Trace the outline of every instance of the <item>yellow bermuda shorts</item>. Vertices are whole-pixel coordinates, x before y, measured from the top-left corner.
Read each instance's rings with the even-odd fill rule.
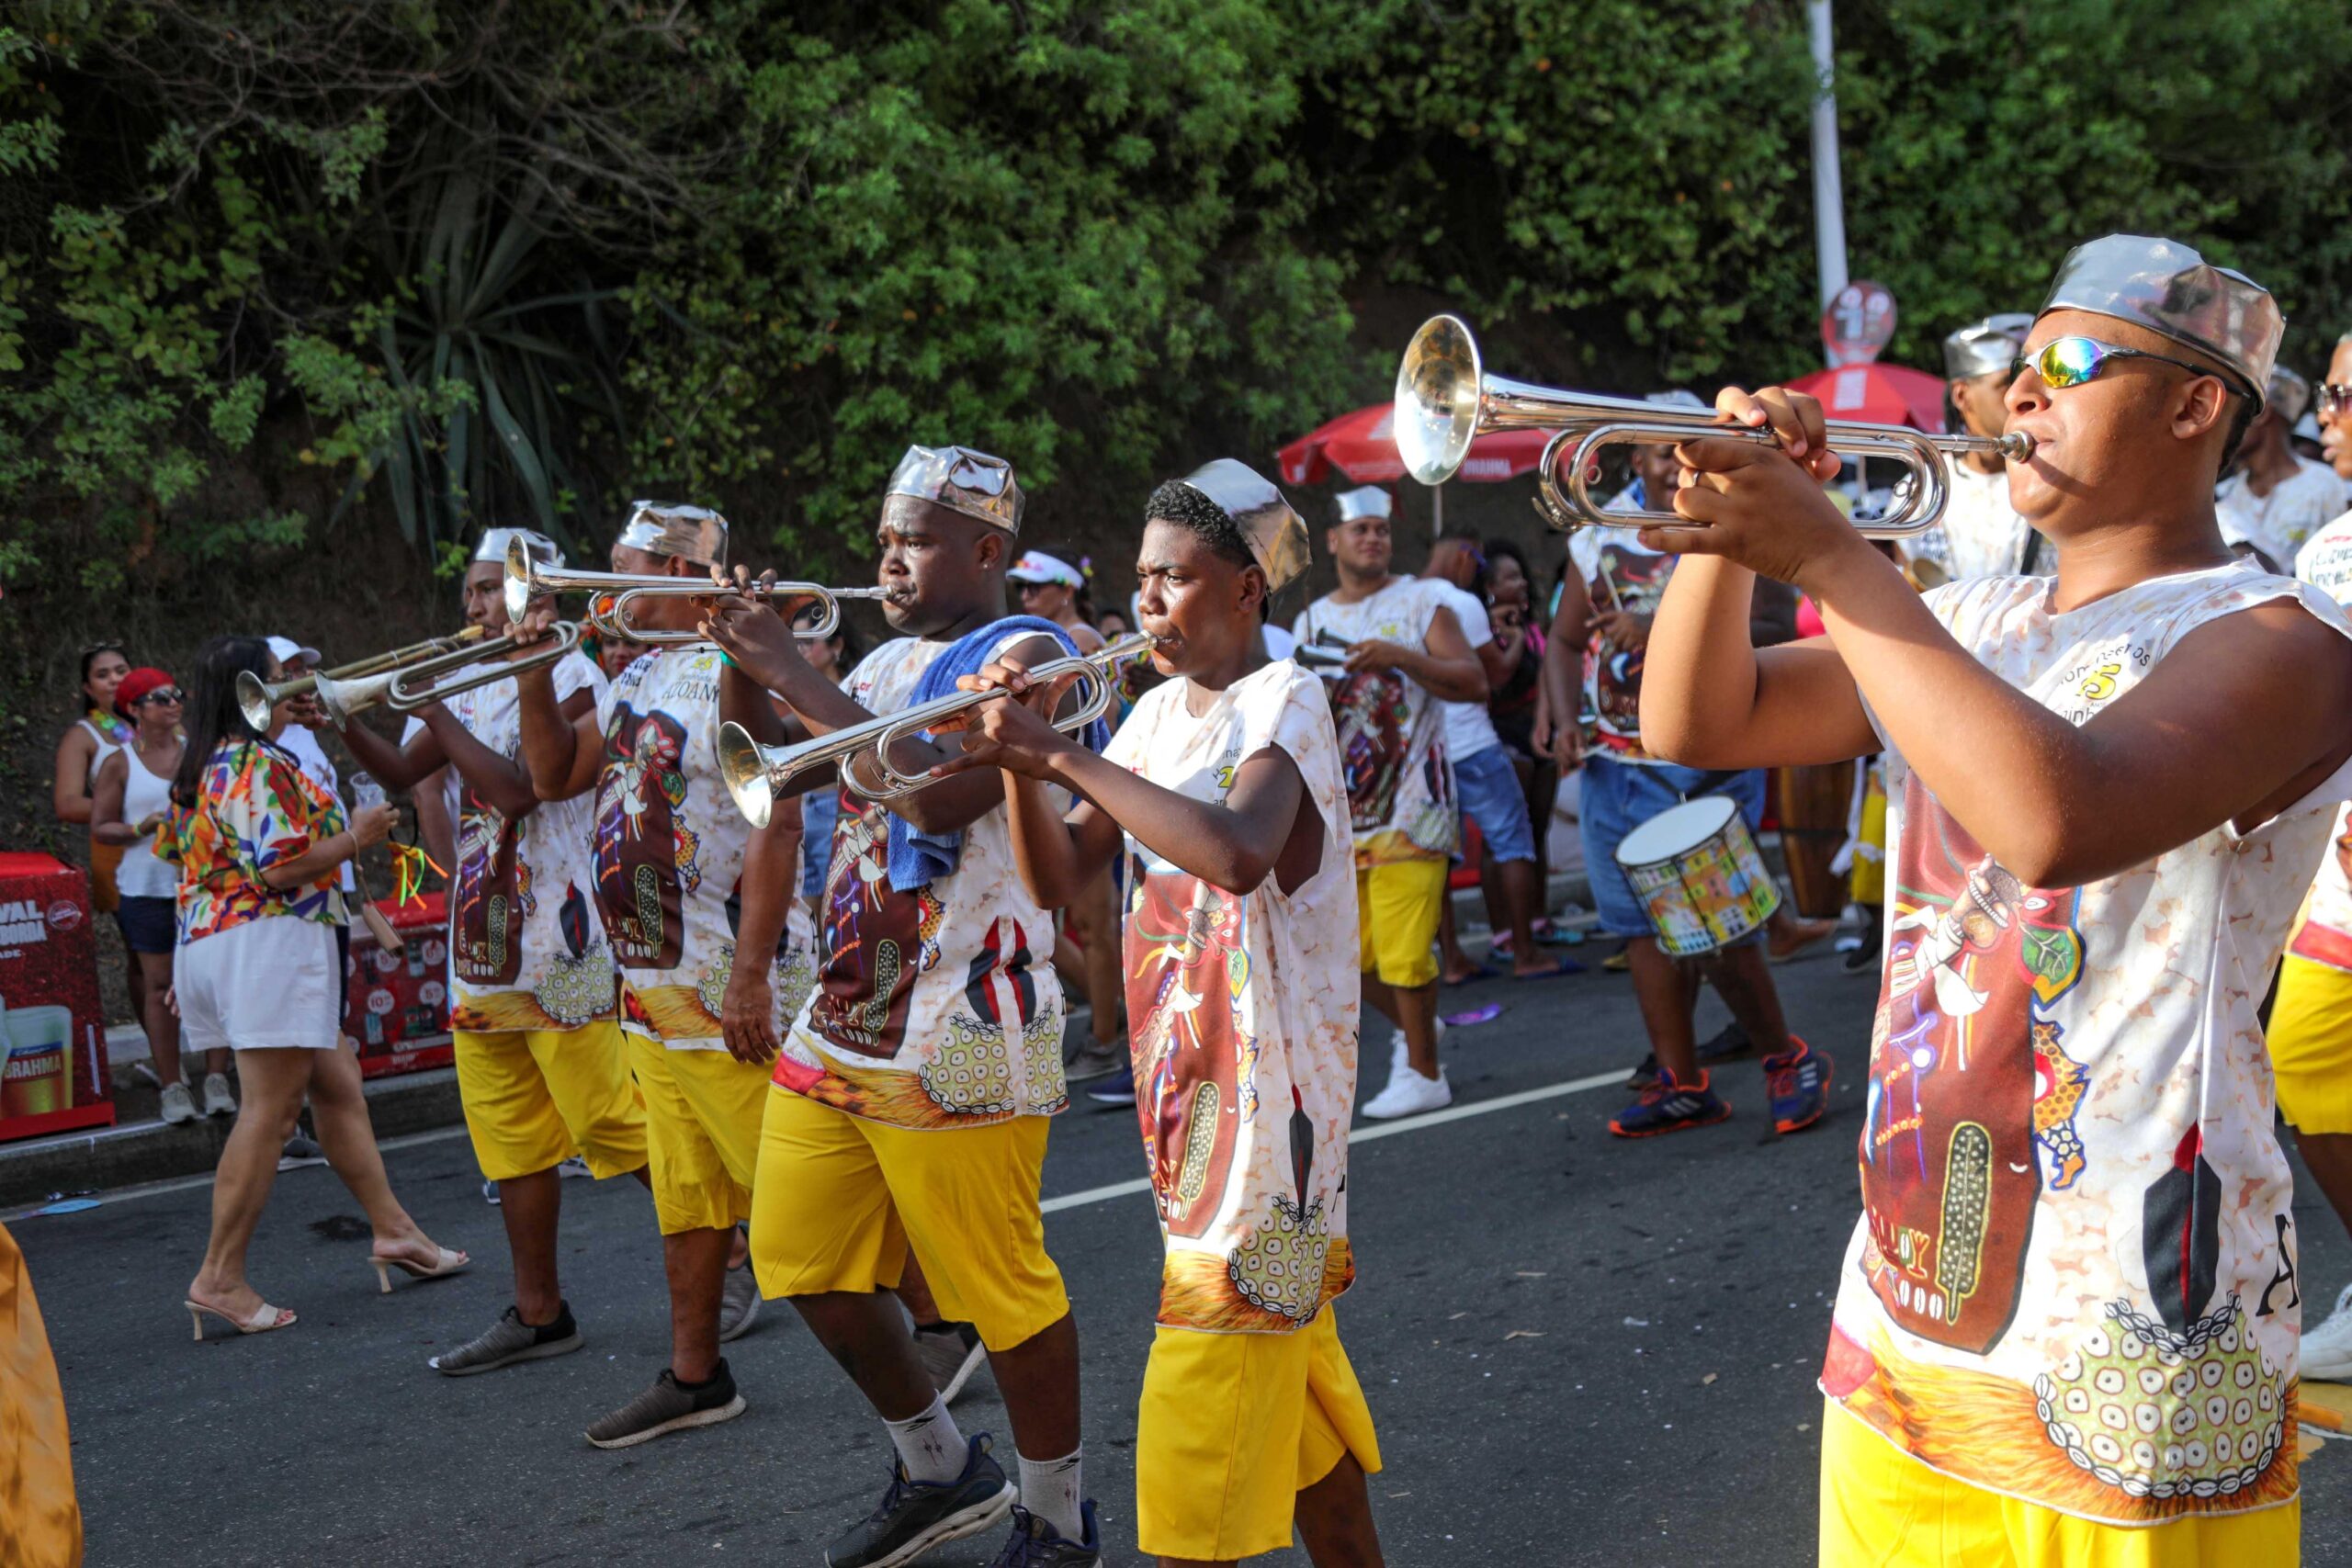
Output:
[[[1218,1334],[1159,1325],[1149,1355],[1140,1400],[1136,1453],[1138,1547],[1144,1554],[1206,1561],[1240,1559],[1290,1546],[1296,1494],[1328,1477],[1344,1454],[1352,1453],[1368,1474],[1382,1468],[1372,1417],[1328,1306],[1308,1327],[1288,1335]]]
[[[2300,1560],[2300,1501],[2250,1513],[2136,1527],[2099,1524],[1978,1488],[1949,1477],[1899,1450],[1858,1418],[1826,1400],[1819,1496],[1820,1564],[1827,1568],[2293,1568]]]
[[[1438,976],[1434,948],[1450,864],[1443,857],[1393,862],[1357,870],[1360,931],[1360,971],[1376,971],[1378,979],[1389,985],[1409,988],[1430,985]]]
[[[2280,1110],[2290,1123],[2306,1134],[2352,1134],[2352,975],[2290,953],[2282,961],[2278,991],[2267,1032]]]
[[[455,1032],[455,1065],[472,1147],[484,1175],[496,1181],[544,1172],[577,1153],[599,1179],[644,1168],[649,1159],[644,1104],[630,1074],[627,1043],[616,1021],[604,1021],[569,1031]]]
[[[628,1032],[631,1063],[646,1108],[652,1188],[660,1230],[664,1236],[702,1229],[724,1229],[751,1217],[752,1184],[758,1156],[762,1106],[769,1080],[770,1067],[740,1062],[724,1050],[671,1050],[640,1032]]]
[[[944,1320],[969,1322],[989,1350],[1016,1348],[1069,1314],[1062,1278],[1045,1248],[1038,1186],[1050,1122],[1030,1115],[982,1127],[917,1131],[864,1120],[777,1086],[769,1091],[761,1134],[751,1237],[752,1262],[763,1294],[770,1299],[836,1292],[868,1292],[898,1284],[910,1241]]]

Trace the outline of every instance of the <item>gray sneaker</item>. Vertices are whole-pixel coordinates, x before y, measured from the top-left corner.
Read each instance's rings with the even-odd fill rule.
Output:
[[[990,1437],[984,1432],[968,1438],[967,1464],[956,1481],[939,1483],[911,1483],[893,1456],[893,1480],[872,1515],[829,1545],[824,1555],[828,1568],[902,1568],[940,1545],[984,1532],[1004,1519],[1012,1509],[1017,1491],[989,1453]]]
[[[322,1148],[313,1139],[298,1132],[285,1143],[277,1168],[280,1172],[328,1164]]]
[[[722,1423],[741,1414],[746,1406],[733,1382],[726,1360],[720,1359],[711,1379],[699,1389],[684,1388],[666,1367],[650,1387],[624,1406],[593,1424],[583,1435],[599,1449],[613,1450],[634,1446],[673,1431]]]
[[[160,1118],[167,1124],[183,1124],[198,1120],[199,1113],[185,1083],[175,1082],[162,1089],[160,1104]]]
[[[719,1323],[719,1341],[729,1342],[750,1331],[759,1314],[762,1298],[749,1260],[743,1266],[729,1269],[725,1277]]]
[[[217,1073],[206,1075],[202,1086],[203,1110],[207,1117],[230,1117],[235,1115],[238,1106],[226,1076]]]
[[[560,1303],[558,1317],[545,1325],[525,1325],[516,1308],[511,1305],[488,1330],[451,1352],[431,1358],[427,1365],[447,1376],[468,1376],[497,1370],[517,1362],[565,1355],[582,1348],[582,1338],[567,1303]]]
[[[1088,1042],[1066,1066],[1066,1081],[1074,1084],[1102,1077],[1126,1068],[1129,1064],[1129,1051],[1127,1038],[1124,1035],[1110,1043]]]
[[[913,1336],[918,1356],[944,1404],[953,1404],[988,1356],[970,1323],[954,1323],[916,1328]]]

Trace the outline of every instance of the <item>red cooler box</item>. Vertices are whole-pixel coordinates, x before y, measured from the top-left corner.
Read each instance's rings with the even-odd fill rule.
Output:
[[[40,852],[0,853],[0,1141],[111,1124],[116,1121],[98,995],[89,885],[85,872]]]
[[[454,1058],[449,1025],[448,960],[445,896],[435,891],[401,907],[380,902],[377,907],[404,940],[405,950],[397,955],[379,947],[366,922],[354,918],[347,973],[349,990],[345,1030],[357,1043],[364,1077],[373,1077],[448,1066]]]

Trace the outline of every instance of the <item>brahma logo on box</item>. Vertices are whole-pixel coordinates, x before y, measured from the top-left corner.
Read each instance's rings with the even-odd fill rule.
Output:
[[[0,901],[0,944],[28,944],[46,942],[50,922],[47,911],[40,901],[29,899]]]

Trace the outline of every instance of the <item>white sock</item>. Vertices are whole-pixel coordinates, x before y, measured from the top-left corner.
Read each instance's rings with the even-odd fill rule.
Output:
[[[885,1422],[908,1479],[918,1483],[939,1484],[955,1482],[963,1472],[968,1459],[967,1447],[944,1401],[936,1397],[928,1408],[910,1420]]]
[[[1018,1458],[1019,1487],[1022,1506],[1053,1528],[1066,1540],[1075,1543],[1083,1540],[1084,1529],[1080,1508],[1081,1450],[1057,1460],[1035,1461],[1023,1455]]]

